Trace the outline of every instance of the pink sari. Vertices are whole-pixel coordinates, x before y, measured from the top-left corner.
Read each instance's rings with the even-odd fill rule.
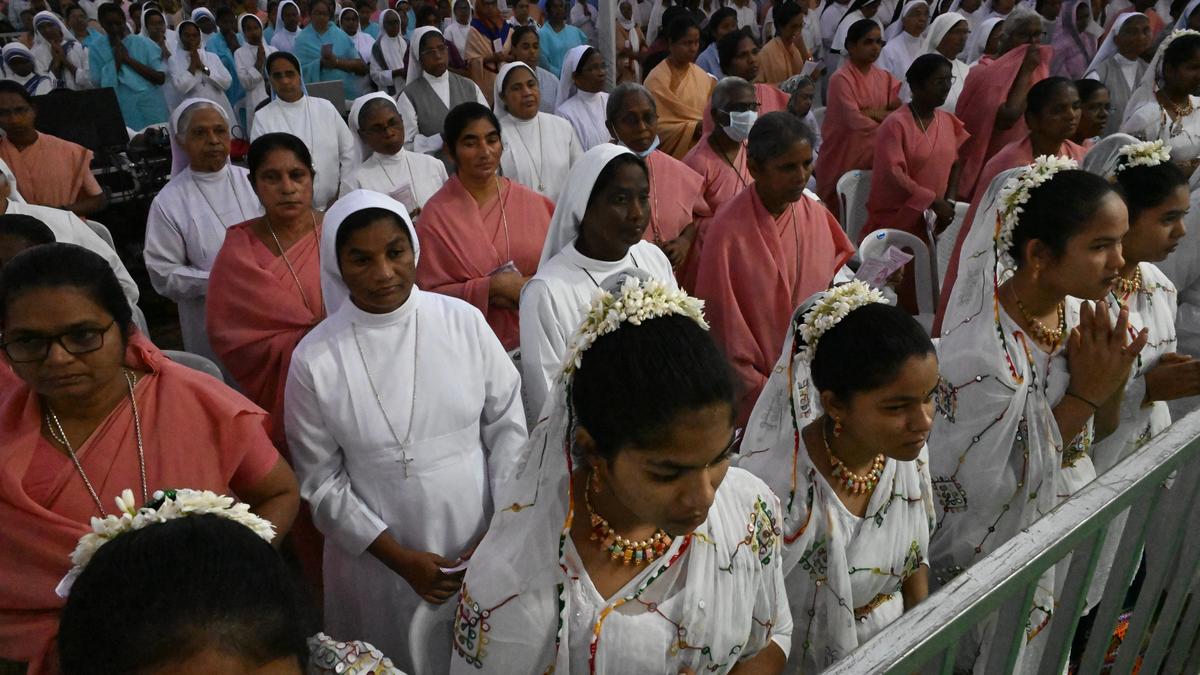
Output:
[[[531,276],[536,273],[554,206],[550,200],[513,181],[500,178],[500,197],[480,207],[457,176],[453,176],[424,206],[416,225],[423,250],[417,270],[417,281],[420,288],[464,299],[481,311],[507,351],[517,349],[520,341],[518,310],[495,307],[489,302],[490,276],[511,261],[522,275]]]
[[[292,352],[300,340],[324,318],[319,269],[318,234],[312,231],[286,250],[286,258],[277,256],[252,231],[250,222],[230,227],[210,273],[206,325],[210,342],[215,352],[249,398],[271,413],[271,438],[280,449],[286,448],[283,421],[284,390]],[[299,280],[299,289],[291,268]]]
[[[789,95],[780,90],[774,85],[755,82],[756,100],[758,107],[758,116],[761,117],[769,112],[786,111],[789,99]],[[712,117],[711,104],[705,107],[702,123],[702,132],[706,138],[716,128]],[[698,145],[703,143],[706,139],[702,138]]]
[[[5,524],[5,545],[0,547],[0,565],[6,582],[0,586],[0,658],[30,664],[30,674],[57,673],[55,638],[64,601],[54,590],[70,567],[69,556],[81,536],[90,530],[89,519],[100,514],[72,462],[41,435],[43,410],[39,398],[22,382],[0,392],[0,518]],[[142,431],[148,491],[181,487],[206,489],[231,496],[256,483],[269,473],[281,458],[267,436],[267,417],[262,410],[214,378],[170,361],[142,335],[133,335],[126,353],[126,365],[144,372],[135,389]],[[115,511],[114,497],[131,488],[141,502],[137,442],[129,399],[124,399],[76,452],[107,513]],[[36,499],[26,490],[27,483],[36,489]]]
[[[744,425],[780,353],[792,312],[801,302],[815,292],[827,288],[836,272],[856,251],[833,215],[820,203],[804,195],[777,219],[766,210],[753,184],[721,207],[706,230],[696,284],[696,295],[706,301],[705,311],[714,337],[726,352],[741,386],[738,423]]]
[[[848,60],[830,79],[827,99],[828,104],[822,127],[823,140],[815,169],[818,195],[834,214],[838,212],[836,186],[842,175],[851,170],[871,168],[872,156],[875,149],[876,134],[880,125],[860,111],[870,108],[885,108],[892,103],[897,103],[900,84],[886,71],[871,65],[865,73]]]
[[[720,206],[733,199],[743,189],[753,182],[746,164],[746,153],[744,144],[739,150],[732,164],[716,152],[709,143],[709,136],[707,133],[684,159],[684,163],[703,178],[703,196],[713,214]],[[705,232],[712,220],[710,216],[697,220],[697,230],[688,259],[677,275],[680,286],[690,293],[694,293]]]

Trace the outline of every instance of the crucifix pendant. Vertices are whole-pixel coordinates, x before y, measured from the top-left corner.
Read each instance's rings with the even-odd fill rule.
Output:
[[[537,190],[541,193],[541,192],[545,192],[545,185],[540,182],[539,182]]]
[[[404,473],[404,478],[407,479],[410,477],[409,470],[409,466],[414,460],[408,456],[406,449],[402,448],[401,451],[401,458],[396,461],[401,462]]]

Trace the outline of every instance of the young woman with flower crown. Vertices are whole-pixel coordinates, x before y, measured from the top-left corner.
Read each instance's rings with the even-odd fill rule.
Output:
[[[762,481],[728,464],[734,448],[734,389],[729,367],[706,329],[699,302],[659,280],[642,281],[629,277],[614,294],[602,293],[591,307],[552,389],[546,419],[534,429],[508,493],[512,503],[499,509],[468,568],[459,602],[452,673],[657,673],[780,673],[791,643],[791,619],[783,583],[778,499]]]
[[[813,295],[794,314],[782,354],[748,423],[738,466],[762,478],[784,500],[783,553],[786,586],[793,619],[793,645],[788,672],[813,673],[826,669],[926,597],[928,589],[928,548],[933,516],[933,502],[925,441],[932,424],[933,396],[939,382],[935,349],[924,329],[904,310],[884,304],[883,295],[859,281]]]
[[[1124,264],[1120,244],[1128,229],[1127,211],[1119,195],[1103,178],[1075,169],[1074,161],[1042,156],[1031,165],[1007,171],[993,180],[977,213],[995,225],[975,222],[960,254],[960,275],[947,307],[939,350],[943,383],[938,392],[938,415],[929,440],[937,520],[931,543],[931,573],[939,587],[1052,509],[1059,502],[1058,487],[1064,468],[1074,465],[1082,480],[1092,471],[1087,451],[1093,422],[1097,439],[1116,429],[1126,381],[1147,339],[1146,329],[1130,334],[1127,308],[1111,320],[1106,299]],[[1048,622],[1054,605],[1054,569],[1040,580],[1022,645],[1034,638]],[[959,666],[987,663],[993,627],[990,622],[971,632],[959,653]],[[1041,644],[1030,644],[1023,659],[1034,664]],[[1084,299],[1077,312],[1068,312],[1067,296]]]

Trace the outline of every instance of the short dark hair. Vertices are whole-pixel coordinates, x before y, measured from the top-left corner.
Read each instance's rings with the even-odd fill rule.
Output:
[[[338,259],[338,266],[340,271],[340,255],[352,234],[382,219],[391,220],[403,233],[410,246],[413,246],[412,238],[407,225],[403,221],[397,214],[387,209],[378,207],[371,207],[354,212],[346,217],[339,226],[335,238],[335,254]]]
[[[1023,252],[1026,242],[1036,239],[1045,243],[1056,257],[1060,257],[1065,253],[1068,240],[1078,232],[1097,212],[1104,198],[1113,193],[1114,189],[1106,180],[1090,172],[1079,170],[1065,170],[1055,174],[1047,181],[1032,189],[1014,230],[1011,254],[1019,267],[1023,262]]]
[[[236,18],[236,16],[232,8],[227,5],[223,5],[218,7],[215,13],[215,17],[218,22],[223,18],[227,17]]]
[[[0,273],[0,324],[7,320],[7,311],[13,299],[27,291],[46,288],[72,287],[81,291],[112,316],[123,336],[128,337],[133,327],[132,310],[110,265],[100,255],[77,245],[64,243],[47,243],[26,250],[11,259]]]
[[[732,375],[726,360],[709,333],[692,319],[675,314],[644,321],[639,325],[624,323],[618,330],[600,337],[584,353],[569,391],[578,422],[594,438],[598,455],[611,461],[621,449],[631,446],[646,447],[662,441],[679,414],[717,405],[728,405],[733,422],[735,393]]]
[[[293,656],[303,670],[308,664],[306,637],[316,628],[312,613],[281,556],[252,530],[237,522],[211,514],[179,518],[122,534],[100,547],[74,583],[62,614],[58,642],[63,673],[98,675],[140,672],[175,661],[187,659],[212,646],[260,665]]]
[[[20,96],[26,103],[32,107],[36,105],[28,91],[20,84],[11,80],[0,80],[0,94],[12,94]]]
[[[475,101],[461,103],[452,109],[445,118],[443,125],[443,140],[448,152],[453,154],[460,138],[470,123],[482,119],[486,119],[493,125],[497,133],[501,133],[501,128],[498,120],[491,109]]]
[[[1087,103],[1091,98],[1095,94],[1102,90],[1107,91],[1107,87],[1101,82],[1097,80],[1085,78],[1086,79],[1075,80],[1074,83],[1078,91],[1082,103]]]
[[[56,238],[52,230],[40,220],[32,216],[21,214],[2,214],[0,218],[0,237],[7,237],[17,239],[27,243],[30,247],[40,245],[55,243]]]
[[[814,141],[812,130],[797,117],[785,111],[774,111],[761,116],[752,127],[748,138],[746,153],[749,161],[760,167],[771,161],[788,150],[797,142],[804,141],[813,147]]]
[[[65,9],[64,14],[64,18],[69,18],[72,11],[79,11],[87,15],[86,11],[80,5],[76,4],[71,4]]]
[[[517,45],[526,35],[531,33],[539,37],[539,43],[540,41],[540,37],[536,28],[527,25],[525,26],[518,26],[512,30],[510,45]]]
[[[798,15],[804,12],[797,2],[788,1],[774,5],[772,9],[772,18],[774,22],[776,32],[780,31]]]
[[[97,17],[102,20],[106,15],[115,13],[120,14],[123,19],[124,17],[124,12],[116,3],[104,3],[99,6],[97,10]]]
[[[868,35],[872,29],[880,30],[879,25],[874,19],[860,19],[850,26],[847,32],[845,39],[845,44],[856,44]]]
[[[249,179],[253,186],[257,180],[257,172],[268,155],[275,150],[289,150],[315,177],[315,170],[309,149],[301,139],[289,133],[283,132],[273,132],[262,135],[251,143],[248,154],[248,160]]]
[[[438,19],[440,18],[436,6],[432,5],[423,5],[417,9],[415,14],[416,20],[418,26],[431,25],[436,25]],[[428,23],[430,18],[434,19],[432,24]],[[418,52],[421,47],[418,44]]]
[[[275,62],[279,60],[285,60],[292,64],[299,75],[301,71],[301,67],[297,57],[288,51],[278,50],[267,57],[266,64],[266,69],[269,74]]]
[[[1175,39],[1166,49],[1163,55],[1162,63],[1163,73],[1169,67],[1173,68],[1181,65],[1195,56],[1197,51],[1200,51],[1200,35],[1188,34]]]
[[[934,345],[921,325],[906,311],[897,307],[880,303],[871,303],[853,310],[820,338],[811,365],[813,383],[817,390],[831,392],[841,401],[848,401],[853,395],[886,386],[898,376],[909,359],[935,353]],[[797,329],[795,339],[803,341]]]
[[[1054,76],[1043,79],[1032,86],[1027,94],[1026,115],[1040,115],[1049,107],[1055,95],[1059,93],[1063,88],[1075,88],[1074,81],[1060,76]]]
[[[1139,166],[1125,167],[1114,175],[1117,191],[1124,200],[1129,212],[1129,220],[1131,225],[1143,212],[1161,205],[1177,188],[1189,185],[1188,176],[1174,163],[1169,161],[1153,166]]]
[[[941,67],[952,68],[950,60],[938,53],[930,52],[917,57],[908,68],[905,77],[910,87],[924,85]]]
[[[726,6],[721,6],[709,16],[706,24],[706,28],[703,32],[707,33],[709,41],[711,41],[720,23],[729,18],[737,19],[737,13],[732,7]]]
[[[759,47],[759,42],[748,29],[743,28],[730,32],[717,41],[717,51],[719,63],[723,70],[727,69],[736,56],[741,41],[745,39],[749,39],[754,43],[755,47]]]

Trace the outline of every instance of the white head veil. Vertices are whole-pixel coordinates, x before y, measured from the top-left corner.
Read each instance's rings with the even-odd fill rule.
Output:
[[[1188,20],[1191,15],[1200,5],[1200,0],[1191,0],[1189,2],[1176,20],[1173,27],[1175,29],[1182,29],[1187,27]]]
[[[359,151],[359,161],[367,159],[372,152],[368,145],[363,141],[360,135],[359,117],[364,106],[373,99],[383,99],[389,101],[395,110],[395,100],[385,92],[372,92],[355,99],[350,110],[347,121],[356,141]]]
[[[284,9],[289,5],[295,7],[299,14],[299,7],[294,0],[283,0],[277,5],[276,12],[276,18],[272,40],[279,36],[283,36],[284,40],[289,51],[300,31],[299,23],[296,29],[290,31],[286,29],[282,16]]]
[[[965,22],[969,23],[965,17],[955,12],[947,12],[936,17],[925,32],[922,48],[922,53],[936,53],[941,41],[958,23]],[[965,56],[966,49],[964,45],[964,50],[958,56],[959,61]]]
[[[380,27],[379,36],[376,40],[387,67],[391,69],[402,68],[406,67],[409,45],[404,36],[403,21],[401,20],[401,30],[395,38],[389,36],[383,25],[389,13],[394,14],[400,19],[400,14],[393,9],[383,9],[378,22]]]
[[[586,53],[594,48],[588,45],[582,45],[573,48],[568,51],[564,59],[561,71],[555,109],[559,109],[565,101],[575,94],[578,90],[574,83],[573,77],[580,61]]]
[[[186,133],[186,129],[179,129],[180,119],[189,110],[198,107],[210,107],[218,111],[228,125],[230,122],[224,108],[217,103],[205,98],[190,98],[181,102],[172,113],[169,123],[169,135],[172,153],[172,176],[175,176],[190,165],[190,160],[179,139],[180,134]]]
[[[190,19],[198,25],[198,21],[202,18],[207,18],[211,20],[216,27],[216,17],[211,11],[203,7],[194,9],[191,13]],[[203,32],[202,30],[202,42],[204,41]],[[219,33],[219,28],[214,31]]]
[[[1127,145],[1139,143],[1138,139],[1128,134],[1117,133],[1106,137],[1099,141],[1088,150],[1082,163],[1082,169],[1110,180],[1114,175],[1121,149]]]
[[[349,290],[344,280],[339,266],[336,245],[337,234],[345,219],[357,212],[371,208],[381,208],[396,214],[406,226],[414,251],[414,264],[419,263],[420,245],[416,232],[406,208],[399,202],[375,191],[359,189],[339,198],[326,213],[322,224],[320,248],[320,275],[321,287],[327,315],[332,316],[349,297]]]
[[[565,185],[571,186],[570,190],[564,190],[556,204],[539,263],[539,268],[578,237],[580,225],[586,211],[588,202],[600,174],[611,161],[621,155],[634,153],[626,147],[610,143],[602,143],[590,149],[581,156],[570,169]]]
[[[1174,31],[1161,42],[1141,81],[1131,95],[1126,107],[1123,122],[1128,121],[1141,106],[1155,100],[1155,94],[1164,82],[1163,61],[1166,50],[1175,40],[1189,35],[1200,36],[1200,32],[1184,29]]]
[[[53,23],[58,26],[62,34],[62,39],[64,43],[77,41],[74,35],[59,16],[53,12],[48,10],[39,11],[34,17],[33,22],[34,27],[33,46],[35,49],[42,45],[45,48],[49,48],[49,43],[36,28],[41,24],[46,23]],[[146,12],[143,11],[143,18]]]
[[[1084,71],[1085,76],[1110,59],[1113,55],[1117,53],[1117,47],[1115,43],[1115,39],[1125,22],[1134,17],[1148,18],[1142,12],[1129,12],[1119,16],[1114,23],[1112,28],[1108,33],[1097,51],[1095,56]]]
[[[438,28],[431,26],[424,26],[415,29],[412,34],[408,52],[408,63],[406,75],[406,84],[410,84],[419,79],[424,72],[420,63],[420,58],[421,42],[424,36],[429,33],[435,33],[440,36],[445,40],[445,36]]]
[[[993,17],[982,21],[978,28],[973,30],[965,50],[965,62],[972,65],[981,59],[985,52],[987,41],[991,34],[1004,19],[999,17]]]
[[[897,20],[891,23],[884,32],[884,36],[886,40],[892,40],[898,37],[904,30],[903,25],[903,21],[911,9],[918,5],[924,5],[932,12],[929,2],[925,0],[909,0],[905,2]],[[927,35],[930,27],[926,26],[926,32],[921,36],[917,36],[922,38]]]
[[[515,61],[505,64],[501,67],[494,81],[494,102],[493,109],[498,118],[499,117],[510,114],[503,100],[503,88],[506,78],[511,71],[516,68],[524,68],[534,75],[535,81],[537,74],[532,68],[523,62]]]

